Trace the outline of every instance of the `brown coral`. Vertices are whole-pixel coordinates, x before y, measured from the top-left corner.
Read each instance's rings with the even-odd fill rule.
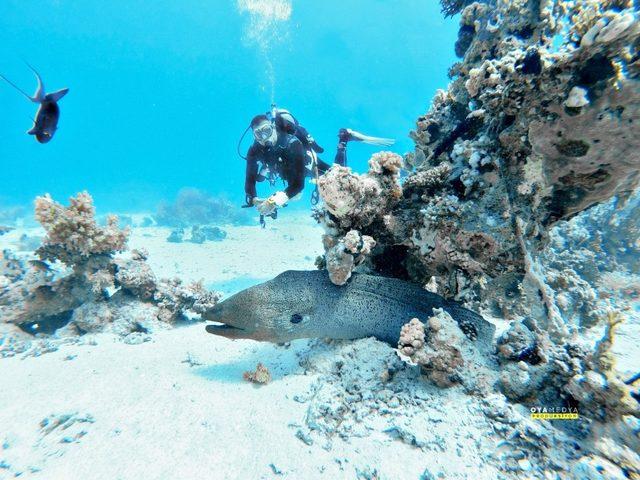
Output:
[[[243,373],[244,380],[254,383],[259,384],[268,384],[271,380],[271,375],[267,368],[261,363],[258,363],[254,372],[248,371]]]
[[[147,252],[134,250],[129,257],[112,258],[115,253],[126,248],[127,231],[118,229],[114,216],[104,228],[97,225],[91,196],[85,192],[72,199],[70,206],[66,208],[46,196],[38,198],[36,202],[36,215],[47,231],[47,236],[37,253],[46,261],[36,261],[26,264],[5,254],[0,257],[0,317],[2,321],[16,325],[29,334],[44,334],[73,335],[106,330],[125,336],[132,332],[144,332],[168,326],[185,317],[187,313],[199,315],[212,308],[219,299],[219,293],[207,291],[200,283],[185,285],[178,279],[158,281],[146,262]],[[74,268],[65,275],[57,279],[48,263],[57,259]]]
[[[389,209],[402,195],[399,173],[403,160],[399,155],[389,152],[379,152],[371,157],[369,164],[369,171],[365,174],[361,175],[353,173],[349,168],[335,165],[326,173],[319,178],[319,189],[326,208],[332,215],[340,226],[344,228],[362,228],[368,226],[379,217],[381,213]]]
[[[459,369],[466,364],[463,358],[463,345],[467,340],[463,333],[449,314],[440,309],[434,309],[434,316],[430,317],[427,323],[427,327],[415,317],[402,327],[397,350],[403,355],[409,358],[412,363],[419,365],[429,379],[442,388],[449,387],[461,381],[462,377]]]
[[[70,266],[75,266],[87,260],[93,255],[106,255],[110,256],[117,252],[125,249],[129,232],[128,228],[118,229],[118,221],[116,216],[108,216],[106,228],[98,226],[95,217],[95,210],[91,195],[86,192],[81,192],[75,197],[70,198],[70,204],[67,208],[56,202],[47,194],[35,199],[35,216],[45,229],[47,234],[42,246],[36,252],[41,259],[51,261],[58,260]]]

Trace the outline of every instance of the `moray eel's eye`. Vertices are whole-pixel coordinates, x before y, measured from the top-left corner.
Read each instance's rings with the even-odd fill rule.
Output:
[[[294,315],[293,313],[290,319],[291,323],[292,323],[296,324],[301,322],[303,318],[301,314],[295,313]]]

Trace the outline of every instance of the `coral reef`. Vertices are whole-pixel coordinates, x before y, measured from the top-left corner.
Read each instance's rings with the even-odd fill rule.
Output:
[[[74,198],[70,198],[70,205],[66,207],[52,200],[50,196],[37,197],[35,201],[35,218],[45,228],[46,236],[41,247],[35,253],[44,261],[60,261],[71,267],[81,265],[91,257],[95,258],[102,255],[111,256],[115,253],[125,249],[129,230],[121,230],[118,226],[118,218],[114,216],[108,216],[106,228],[99,227],[96,222],[92,197],[86,192],[81,192]]]
[[[184,229],[182,228],[174,228],[170,233],[166,240],[167,242],[174,243],[182,243],[184,238]]]
[[[225,239],[227,235],[226,231],[220,228],[215,226],[199,225],[193,225],[191,231],[191,237],[190,241],[193,243],[203,243],[206,241],[221,241]]]
[[[419,382],[420,370],[401,361],[391,348],[372,339],[362,339],[351,342],[318,343],[302,357],[300,363],[307,377],[314,379],[306,393],[295,395],[294,400],[307,406],[302,425],[292,424],[296,437],[307,445],[319,444],[327,451],[340,452],[340,439],[350,442],[358,442],[364,437],[372,437],[384,447],[399,441],[411,446],[429,457],[427,475],[410,478],[477,478],[479,470],[488,478],[573,478],[572,472],[597,471],[602,466],[623,478],[623,472],[635,472],[638,468],[638,440],[629,427],[630,435],[621,441],[618,424],[593,424],[593,434],[576,437],[570,426],[574,422],[550,422],[531,419],[529,405],[513,404],[499,392],[485,391],[478,395],[463,395],[459,384],[443,389],[431,382]],[[638,422],[628,425],[637,429]]]
[[[589,472],[608,462],[614,472],[638,470],[624,453],[604,454],[596,445],[600,429],[611,428],[607,435],[618,449],[628,432],[630,419],[638,416],[638,404],[613,367],[609,350],[614,329],[640,291],[637,192],[640,181],[640,56],[640,27],[637,10],[629,0],[575,2],[560,0],[552,2],[499,1],[495,2],[441,1],[445,14],[462,14],[456,52],[462,60],[451,67],[449,88],[437,92],[429,112],[419,118],[412,134],[416,150],[388,169],[380,168],[380,157],[373,159],[369,172],[361,176],[336,166],[319,180],[325,210],[315,213],[325,230],[325,257],[317,264],[327,270],[335,284],[345,283],[355,267],[384,275],[413,280],[429,290],[465,303],[467,307],[513,322],[497,343],[499,367],[479,359],[480,370],[470,375],[464,347],[444,318],[414,320],[403,329],[399,353],[420,366],[434,385],[452,387],[484,374],[488,385],[495,379],[509,402],[579,408],[581,420],[569,429],[567,445],[577,436],[588,448],[574,455],[578,472]],[[371,237],[375,243],[366,255],[347,250],[347,236]],[[516,431],[510,427],[503,430],[550,445],[542,427]],[[597,345],[589,341],[604,324],[605,334]],[[397,169],[402,167],[411,171],[400,185]],[[535,448],[520,437],[513,448]],[[508,461],[509,469],[521,469],[520,461]]]
[[[147,252],[134,250],[125,255],[114,256],[118,252],[126,249],[127,231],[118,228],[116,217],[111,216],[105,228],[97,226],[92,197],[84,191],[71,199],[68,208],[56,203],[49,196],[39,197],[36,201],[36,217],[48,233],[36,253],[40,260],[23,261],[4,251],[0,260],[0,317],[5,326],[15,326],[9,332],[21,339],[53,335],[58,338],[100,331],[111,331],[123,336],[152,331],[176,323],[190,313],[198,316],[213,307],[219,298],[218,293],[206,291],[200,283],[185,285],[178,279],[157,279],[146,262]],[[10,341],[5,341],[6,348],[0,350],[11,354],[17,347]],[[64,264],[67,268],[61,268],[57,262]],[[18,329],[29,336],[19,334]]]
[[[249,371],[243,373],[243,379],[252,383],[261,384],[268,384],[271,380],[271,375],[269,371],[262,363],[258,363],[255,370],[251,372]]]
[[[398,155],[390,152],[381,152],[372,156],[369,162],[369,171],[362,175],[356,174],[346,167],[334,166],[320,178],[318,183],[321,196],[325,205],[325,211],[316,211],[316,217],[323,225],[326,232],[322,240],[325,250],[325,265],[334,284],[342,285],[349,279],[354,268],[363,262],[377,243],[372,233],[377,230],[377,225],[386,221],[384,214],[396,204],[403,194],[400,184],[400,171],[403,159]],[[369,234],[362,234],[359,230],[365,228]]]
[[[545,279],[539,253],[549,246],[553,227],[612,197],[627,198],[640,182],[637,127],[640,119],[640,86],[636,48],[640,30],[634,12],[618,2],[547,3],[497,2],[495,8],[480,2],[442,2],[447,13],[461,12],[462,61],[451,68],[452,82],[447,91],[438,91],[427,114],[419,118],[414,133],[415,151],[404,159],[404,166],[414,169],[401,186],[396,182],[400,163],[381,154],[373,157],[368,174],[358,175],[336,166],[319,180],[326,211],[318,215],[329,237],[325,266],[341,270],[336,276],[342,282],[351,268],[351,258],[336,244],[352,228],[375,239],[376,245],[365,265],[383,274],[432,283],[439,293],[493,310],[496,314],[514,317],[546,311],[547,321],[560,337],[568,333],[558,324],[589,310],[595,298],[575,275],[570,281],[574,293],[556,297],[554,291],[562,287],[565,268]],[[544,298],[544,307],[538,307],[540,292]],[[573,19],[566,30],[564,20]]]
[[[453,80],[447,91],[439,91],[428,114],[419,119],[413,135],[417,150],[406,159],[418,169],[406,180],[405,199],[398,208],[415,212],[410,251],[405,262],[413,278],[424,281],[434,275],[444,293],[468,300],[483,300],[490,296],[497,298],[528,276],[534,280],[537,257],[527,266],[527,252],[538,252],[548,245],[550,227],[616,195],[628,196],[640,182],[636,131],[640,114],[637,58],[631,54],[640,32],[633,12],[608,2],[553,2],[538,5],[521,2],[498,2],[494,9],[483,3],[472,3],[461,12],[461,37],[467,38],[462,61],[451,68]],[[564,34],[562,18],[573,18],[572,27],[560,49],[553,46],[553,36]],[[449,176],[434,188],[431,183],[423,187],[424,178],[438,177],[444,170]],[[463,8],[466,2],[443,2],[444,9]],[[395,242],[407,243],[402,235]],[[544,289],[545,278],[538,285]]]
[[[238,208],[225,198],[211,196],[205,192],[194,188],[184,188],[178,192],[176,200],[173,204],[165,203],[160,205],[154,217],[158,225],[173,227],[189,227],[194,225],[221,224],[229,223],[234,224],[250,224],[251,218],[246,211]]]
[[[420,366],[422,373],[431,381],[440,388],[450,387],[456,384],[461,384],[470,392],[489,392],[496,379],[496,375],[492,368],[493,362],[479,352],[471,343],[456,321],[446,312],[441,309],[434,309],[433,316],[429,318],[425,324],[415,317],[402,327],[398,345],[398,352],[401,358],[411,364]]]
[[[581,414],[603,422],[617,420],[626,415],[632,415],[640,418],[640,407],[630,394],[630,387],[617,377],[614,360],[610,351],[613,340],[613,330],[624,318],[619,314],[609,313],[606,318],[606,328],[603,336],[592,349],[577,340],[561,344],[553,343],[546,332],[536,330],[534,324],[531,328],[522,322],[514,322],[498,341],[498,353],[503,362],[501,373],[500,384],[505,395],[513,401],[538,400],[553,405],[572,406],[578,408]]]
[[[636,263],[638,215],[613,214],[614,206],[626,203],[640,182],[640,135],[639,22],[630,2],[472,2],[442,1],[443,9],[447,14],[461,13],[458,49],[462,60],[451,67],[449,89],[438,91],[428,113],[418,119],[414,132],[415,151],[405,156],[403,166],[411,171],[401,186],[396,182],[399,163],[392,160],[390,169],[381,168],[385,157],[375,156],[367,174],[357,175],[336,166],[319,180],[326,209],[316,215],[326,229],[325,258],[321,263],[339,284],[347,280],[357,258],[343,248],[341,240],[351,229],[377,242],[358,267],[428,285],[430,290],[510,320],[530,316],[560,344],[577,329],[591,328],[614,303],[596,288],[608,281],[608,296],[619,296],[613,285],[623,285],[624,292],[633,292],[638,283],[631,272],[615,273],[615,266],[605,258],[608,253]],[[589,223],[597,211],[602,212],[592,228],[571,227],[567,221]],[[610,206],[595,210],[593,206],[608,202]],[[576,236],[590,231],[580,244]],[[602,254],[591,248],[600,245]]]

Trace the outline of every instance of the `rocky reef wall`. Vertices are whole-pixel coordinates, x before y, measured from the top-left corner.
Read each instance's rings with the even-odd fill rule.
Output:
[[[326,263],[330,270],[350,268],[348,257],[336,260],[335,248],[353,228],[374,247],[363,265],[382,274],[411,279],[437,292],[509,319],[528,314],[547,318],[546,328],[562,336],[568,333],[562,323],[573,318],[574,305],[556,299],[541,258],[552,243],[554,227],[599,204],[615,198],[621,207],[640,183],[640,91],[639,64],[640,26],[631,1],[519,1],[443,2],[443,10],[448,14],[460,13],[460,28],[456,51],[462,59],[450,68],[451,85],[437,93],[428,112],[419,118],[414,131],[415,151],[405,156],[403,166],[411,172],[401,183],[398,175],[375,167],[362,177],[334,168],[321,188],[327,206],[323,215],[328,234]],[[371,210],[336,209],[335,199],[349,206],[347,191]],[[379,190],[368,188],[371,178],[385,179]],[[342,193],[334,192],[329,184],[341,184]],[[637,245],[628,246],[637,254]]]
[[[637,7],[630,1],[470,1],[442,1],[445,14],[460,14],[459,37],[454,49],[461,60],[450,68],[451,82],[446,90],[438,91],[428,112],[418,118],[414,132],[415,150],[402,158],[385,151],[372,157],[368,172],[358,175],[342,167],[333,167],[318,183],[326,206],[315,215],[325,228],[325,256],[317,262],[337,285],[347,282],[352,271],[359,269],[410,280],[493,318],[510,321],[510,327],[497,339],[495,365],[481,365],[493,386],[514,404],[558,406],[579,409],[582,420],[564,430],[584,447],[580,461],[586,471],[595,472],[603,454],[599,440],[637,447],[638,393],[617,372],[611,348],[615,332],[638,296],[639,220],[637,189],[640,183],[640,31]],[[440,387],[474,383],[466,366],[474,364],[443,317],[407,320],[399,344],[399,353],[421,368],[427,379]],[[638,457],[628,463],[622,454],[611,462],[628,472],[640,472]]]

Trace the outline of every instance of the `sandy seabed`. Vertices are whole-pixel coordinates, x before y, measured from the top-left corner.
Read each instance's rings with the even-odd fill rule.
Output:
[[[319,445],[308,445],[295,434],[304,421],[308,406],[293,397],[306,391],[318,375],[308,375],[300,365],[300,356],[309,352],[309,341],[301,340],[286,347],[249,341],[232,341],[206,334],[202,323],[153,334],[150,341],[131,346],[108,334],[95,335],[83,345],[64,345],[54,352],[36,357],[16,357],[0,360],[0,478],[85,479],[159,479],[198,478],[221,479],[291,478],[354,478],[348,459],[362,458],[360,463],[387,461],[376,442],[345,443],[332,452]],[[158,277],[178,276],[186,281],[202,280],[207,287],[228,295],[290,269],[313,269],[315,257],[322,252],[321,230],[308,214],[290,213],[263,228],[256,226],[222,226],[227,233],[225,241],[200,244],[166,242],[171,229],[159,227],[132,228],[129,248],[145,248],[149,253],[148,262]],[[273,380],[268,385],[256,386],[243,380],[243,372],[254,369],[258,361],[269,367]],[[16,249],[22,233],[34,237],[45,233],[39,228],[17,229],[0,238],[0,247]],[[406,446],[400,443],[390,450],[397,456]]]
[[[394,350],[371,339],[348,342],[296,341],[284,346],[249,341],[232,341],[206,334],[202,322],[152,334],[147,342],[132,346],[109,334],[92,335],[81,344],[63,345],[56,351],[39,356],[17,356],[0,360],[0,479],[29,478],[61,480],[262,479],[372,479],[498,478],[495,461],[488,461],[496,441],[489,438],[490,425],[482,413],[489,400],[473,398],[456,389],[442,391],[406,373],[403,383],[384,385],[379,376],[394,364]],[[158,277],[178,276],[187,281],[202,280],[207,287],[230,294],[290,269],[313,269],[315,256],[322,252],[321,230],[308,215],[291,212],[262,229],[258,226],[225,226],[228,236],[223,242],[168,243],[169,228],[133,228],[129,246],[149,250],[149,263]],[[260,387],[243,380],[243,372],[254,369],[259,361],[269,368],[273,381]],[[18,229],[0,238],[0,248],[16,247],[21,234],[40,235],[40,229]],[[632,360],[633,352],[624,347],[620,353],[624,361]],[[631,335],[622,335],[622,342],[631,341]],[[358,406],[349,402],[359,398]]]

